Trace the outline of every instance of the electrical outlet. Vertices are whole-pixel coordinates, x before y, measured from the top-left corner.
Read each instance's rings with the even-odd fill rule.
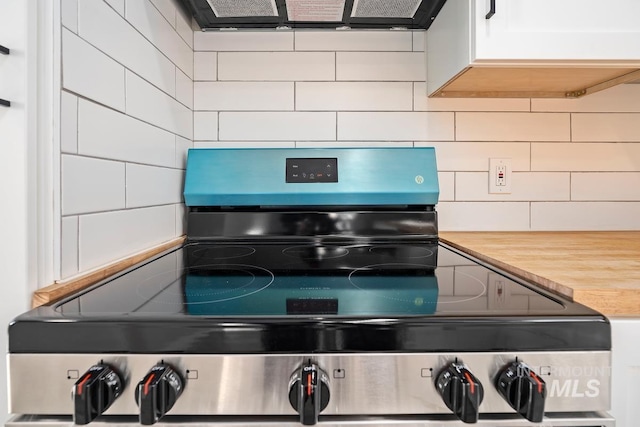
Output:
[[[510,300],[511,299],[510,288],[507,284],[507,279],[500,275],[493,273],[489,273],[487,295],[488,293],[488,308],[498,310],[507,308]]]
[[[489,193],[494,194],[510,194],[511,192],[512,171],[510,158],[489,158]]]

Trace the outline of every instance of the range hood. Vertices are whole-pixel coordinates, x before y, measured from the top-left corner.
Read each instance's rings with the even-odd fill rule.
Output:
[[[330,29],[343,28],[366,29],[391,29],[395,28],[416,29],[427,29],[447,0],[180,0],[203,30],[232,28],[245,29],[278,28],[297,28]]]

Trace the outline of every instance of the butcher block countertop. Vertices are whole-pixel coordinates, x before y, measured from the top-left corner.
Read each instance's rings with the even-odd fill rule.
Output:
[[[640,316],[640,231],[616,231],[612,232],[440,232],[440,240],[462,251],[499,267],[510,273],[534,282],[549,290],[565,295],[606,315]]]

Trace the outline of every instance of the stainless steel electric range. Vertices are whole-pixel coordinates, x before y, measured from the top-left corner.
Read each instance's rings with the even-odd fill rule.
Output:
[[[433,148],[361,149],[210,149],[189,151],[184,197],[189,210],[187,244],[169,251],[53,305],[32,310],[16,318],[9,328],[10,411],[17,415],[8,426],[116,425],[267,426],[323,425],[332,426],[453,426],[471,422],[486,426],[614,426],[606,412],[610,407],[610,330],[608,320],[597,312],[541,289],[438,242],[437,223],[438,179]]]

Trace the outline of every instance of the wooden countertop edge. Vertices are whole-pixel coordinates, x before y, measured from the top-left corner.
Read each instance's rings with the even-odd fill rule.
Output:
[[[480,252],[475,251],[469,248],[450,240],[445,237],[440,236],[440,241],[458,250],[504,270],[509,273],[521,278],[532,282],[551,292],[559,294],[572,300],[574,299],[574,290],[571,288],[548,279],[499,260]]]
[[[181,236],[146,250],[120,260],[106,265],[98,269],[74,278],[56,283],[37,290],[33,293],[32,300],[32,308],[51,304],[67,296],[84,289],[110,276],[118,273],[138,263],[142,262],[163,252],[179,246],[183,244],[185,240],[185,236]]]

